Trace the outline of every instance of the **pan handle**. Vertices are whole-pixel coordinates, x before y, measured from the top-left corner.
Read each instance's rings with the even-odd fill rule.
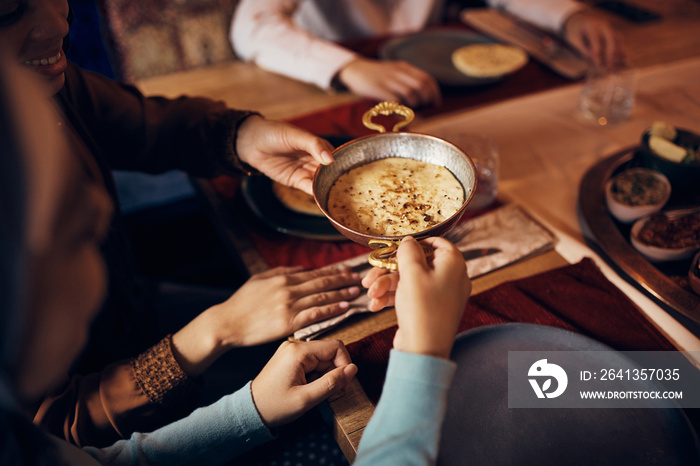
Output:
[[[372,118],[380,114],[385,115],[397,114],[402,116],[406,119],[395,124],[391,132],[395,132],[412,122],[415,116],[413,110],[396,102],[385,101],[376,105],[365,113],[362,118],[362,122],[367,128],[375,130],[381,133],[386,132],[386,128],[379,124],[372,122]]]
[[[372,266],[383,268],[394,271],[398,270],[398,261],[396,256],[396,252],[400,243],[401,239],[393,240],[384,240],[374,239],[369,241],[369,245],[373,250],[369,256],[368,261]],[[434,254],[434,249],[430,246],[422,244],[423,249],[427,259],[430,260]]]

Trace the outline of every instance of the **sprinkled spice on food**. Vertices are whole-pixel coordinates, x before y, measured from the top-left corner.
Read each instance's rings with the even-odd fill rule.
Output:
[[[407,158],[389,157],[359,166],[341,175],[331,187],[328,200],[329,212],[334,219],[353,230],[377,236],[398,236],[418,233],[441,223],[456,213],[464,203],[465,195],[462,185],[446,167]]]
[[[700,247],[700,212],[682,216],[670,220],[664,213],[659,213],[653,214],[639,232],[639,239],[643,242],[650,245],[665,248],[677,249],[691,247]]]
[[[665,196],[667,187],[659,178],[650,173],[639,172],[635,171],[626,171],[615,177],[612,186],[612,196],[618,202],[632,206],[637,206],[655,204],[661,202]]]

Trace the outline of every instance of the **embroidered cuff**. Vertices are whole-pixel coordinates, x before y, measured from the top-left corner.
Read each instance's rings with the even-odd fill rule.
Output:
[[[191,380],[178,364],[173,354],[171,344],[171,335],[166,335],[159,343],[142,353],[131,362],[133,374],[139,386],[153,404],[166,404],[172,398],[189,392],[192,384]]]

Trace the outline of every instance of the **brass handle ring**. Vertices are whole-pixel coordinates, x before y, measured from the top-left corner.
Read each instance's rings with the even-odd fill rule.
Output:
[[[372,118],[380,114],[385,115],[397,114],[404,117],[404,121],[401,121],[395,124],[392,131],[395,132],[411,123],[415,116],[413,110],[396,102],[385,101],[376,105],[371,109],[364,113],[362,120],[363,123],[367,128],[375,130],[381,133],[386,132],[386,128],[379,124],[372,122]]]
[[[396,255],[400,241],[401,240],[376,240],[374,239],[369,241],[369,245],[373,250],[369,256],[368,261],[372,266],[383,268],[394,271],[398,271],[398,261]],[[430,260],[434,254],[434,249],[430,246],[421,244],[427,260]]]

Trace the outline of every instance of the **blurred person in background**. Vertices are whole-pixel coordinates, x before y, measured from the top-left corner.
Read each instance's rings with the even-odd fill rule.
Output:
[[[455,9],[450,3],[457,3],[456,8],[485,6],[502,9],[561,37],[597,66],[617,67],[626,61],[622,38],[603,17],[592,8],[574,0],[499,0],[450,2],[443,0],[241,0],[234,14],[230,31],[230,39],[234,50],[241,59],[253,62],[265,69],[313,84],[323,89],[346,89],[358,95],[378,100],[394,100],[413,107],[437,106],[441,104],[441,93],[437,81],[426,72],[404,61],[383,61],[364,57],[338,44],[343,41],[367,37],[405,34],[443,23],[447,12]]]

